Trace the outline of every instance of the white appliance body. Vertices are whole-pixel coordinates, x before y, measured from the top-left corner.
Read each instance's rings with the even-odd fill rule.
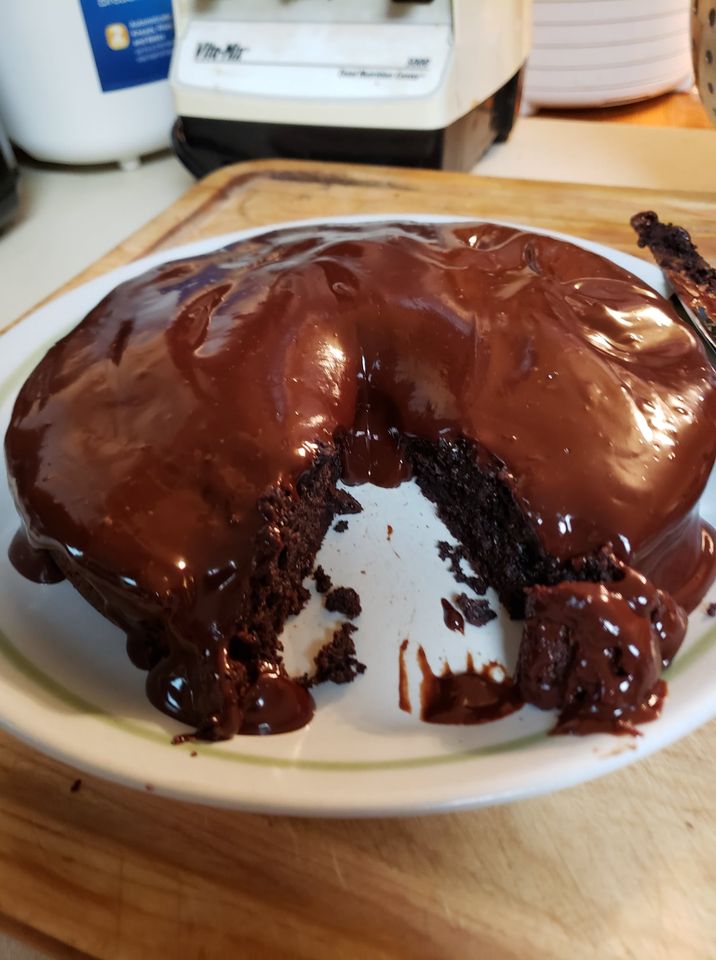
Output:
[[[0,0],[0,111],[10,139],[35,158],[46,161],[80,164],[114,161],[129,161],[168,145],[173,117],[172,98],[166,75],[173,37],[170,5],[161,13],[161,0],[146,8],[143,0],[126,0],[119,6],[110,7],[98,0],[19,0]],[[138,69],[125,80],[107,75],[112,73],[111,59],[125,57],[137,47]],[[100,21],[98,44],[107,47],[96,55],[88,32],[94,16],[113,20],[103,29]],[[138,83],[138,75],[162,76],[161,59],[164,64],[164,79]],[[103,52],[110,63],[107,73],[101,74]],[[103,83],[114,83],[114,89],[103,89]]]
[[[170,75],[176,111],[190,134],[201,140],[234,138],[224,123],[332,130],[344,137],[347,131],[445,131],[486,103],[489,110],[492,97],[519,74],[529,52],[531,0],[432,0],[425,2],[322,0],[173,0],[177,39]],[[258,141],[263,136],[266,151],[273,132],[246,126],[242,132]],[[192,123],[191,119],[214,122],[213,131]],[[308,155],[304,137],[300,148],[294,144],[295,155]],[[282,155],[274,138],[275,155]],[[240,152],[239,133],[234,148]],[[286,144],[285,130],[278,139]]]
[[[527,107],[594,107],[628,102],[654,97],[672,90],[688,88],[693,80],[689,34],[689,11],[692,0],[535,0],[533,49],[526,69],[524,98]]]
[[[447,126],[494,93],[519,70],[529,53],[531,0],[435,0],[429,3],[397,3],[393,0],[363,0],[359,3],[332,0],[173,0],[177,38],[170,76],[178,115],[346,127],[433,129]]]

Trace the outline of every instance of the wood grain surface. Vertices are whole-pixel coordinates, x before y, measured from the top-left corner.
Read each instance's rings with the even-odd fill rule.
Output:
[[[716,722],[661,754],[604,779],[548,797],[471,813],[396,820],[298,820],[217,811],[132,792],[83,775],[80,790],[70,791],[78,772],[44,757],[5,735],[0,737],[0,928],[57,957],[146,958],[346,958],[472,958],[490,960],[628,960],[712,960],[716,955]],[[252,225],[342,213],[434,212],[508,219],[575,233],[637,253],[627,219],[635,210],[651,208],[691,229],[705,254],[716,260],[716,197],[497,180],[452,174],[275,161],[228,167],[195,186],[180,201],[75,280],[74,284],[150,251]]]
[[[694,88],[687,92],[674,92],[635,102],[604,107],[594,107],[575,109],[541,109],[537,111],[537,116],[584,121],[615,122],[647,126],[675,127],[697,129],[709,129],[711,125],[706,109],[700,99],[697,89]]]

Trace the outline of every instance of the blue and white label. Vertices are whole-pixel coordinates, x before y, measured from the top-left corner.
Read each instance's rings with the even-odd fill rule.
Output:
[[[171,0],[79,0],[86,26],[102,91],[107,92],[167,79],[174,38],[174,29]]]

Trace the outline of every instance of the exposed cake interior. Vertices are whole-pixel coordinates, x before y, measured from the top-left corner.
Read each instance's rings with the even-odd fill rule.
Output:
[[[676,291],[689,308],[696,313],[712,335],[716,337],[716,269],[702,257],[688,232],[682,227],[669,223],[662,223],[655,211],[643,211],[633,217],[631,223],[637,234],[639,247],[649,247],[656,261],[665,273]]]
[[[41,361],[20,392],[6,439],[7,472],[32,545],[47,551],[85,597],[127,632],[132,660],[148,671],[147,690],[153,703],[210,738],[294,728],[311,718],[309,694],[283,674],[279,636],[286,617],[301,610],[317,550],[333,518],[357,507],[336,483],[395,485],[412,475],[514,617],[524,614],[525,588],[568,581],[609,582],[620,578],[626,563],[690,608],[713,574],[713,548],[699,518],[698,503],[715,456],[716,381],[697,339],[655,292],[612,263],[569,243],[493,224],[382,223],[293,228],[250,239],[208,255],[159,266],[117,288]]]

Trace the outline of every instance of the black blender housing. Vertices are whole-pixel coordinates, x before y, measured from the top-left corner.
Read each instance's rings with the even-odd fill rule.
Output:
[[[492,143],[505,141],[509,136],[519,109],[524,66],[494,94],[445,128],[433,130],[360,128],[229,120],[182,116],[177,119],[172,130],[172,142],[177,156],[194,176],[201,177],[218,168],[235,162],[269,158],[284,158],[358,163],[465,171],[471,169]]]

